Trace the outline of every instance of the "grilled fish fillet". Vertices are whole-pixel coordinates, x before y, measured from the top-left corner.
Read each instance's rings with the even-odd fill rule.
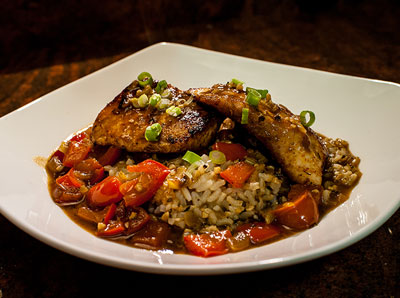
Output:
[[[213,112],[209,113],[192,100],[191,95],[184,92],[175,87],[168,85],[168,89],[170,92],[170,100],[172,104],[181,108],[182,114],[176,117],[167,114],[164,109],[160,110],[149,105],[144,108],[135,108],[130,101],[135,95],[140,88],[131,85],[127,87],[99,113],[93,125],[92,137],[92,141],[100,145],[113,145],[131,152],[144,152],[171,153],[182,152],[188,150],[197,150],[207,146],[216,133],[218,128],[218,121]],[[158,141],[147,141],[145,138],[145,131],[148,126],[158,122],[163,127]]]
[[[195,100],[214,108],[224,115],[240,123],[242,114],[242,108],[249,108],[248,124],[244,125],[250,134],[254,135],[262,144],[264,144],[290,178],[295,182],[303,184],[308,184],[321,185],[323,169],[326,156],[326,151],[320,141],[319,137],[310,129],[303,126],[300,121],[299,117],[291,113],[286,107],[273,103],[268,93],[266,100],[261,100],[257,107],[250,106],[246,100],[246,93],[226,85],[217,84],[210,88],[195,88],[188,90],[195,98]]]

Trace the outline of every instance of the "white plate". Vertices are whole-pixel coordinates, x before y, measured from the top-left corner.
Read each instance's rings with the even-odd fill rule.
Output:
[[[160,43],[147,48],[107,67],[59,89],[0,119],[0,161],[3,171],[0,190],[0,212],[21,229],[40,240],[67,253],[96,262],[116,267],[148,272],[171,274],[216,274],[251,271],[279,267],[306,261],[340,250],[367,236],[385,222],[400,206],[400,132],[397,119],[400,108],[400,89],[398,84],[354,77],[271,63],[224,54],[176,44]],[[275,101],[284,104],[296,114],[305,109],[314,111],[317,117],[314,129],[328,136],[348,140],[353,153],[361,157],[362,179],[351,195],[350,199],[329,214],[315,227],[284,240],[265,246],[241,252],[208,258],[149,251],[129,247],[97,238],[76,225],[50,200],[45,170],[34,162],[37,156],[47,157],[66,137],[93,122],[98,112],[142,71],[149,71],[155,78],[164,79],[182,89],[193,87],[206,87],[218,82],[224,83],[235,77],[247,82],[252,87],[269,89]]]

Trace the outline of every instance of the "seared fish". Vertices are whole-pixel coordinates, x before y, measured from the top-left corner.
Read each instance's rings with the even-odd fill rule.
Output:
[[[131,99],[138,96],[136,92],[152,94],[154,90],[148,86],[143,90],[134,81],[131,85],[127,87],[99,113],[93,125],[92,137],[92,141],[100,145],[112,145],[126,150],[132,152],[144,152],[171,153],[182,152],[188,150],[197,150],[206,147],[216,134],[219,124],[213,112],[209,113],[192,100],[192,96],[170,85],[167,87],[169,95],[169,104],[180,107],[182,113],[175,117],[165,112],[167,108],[161,109],[148,105],[142,108],[136,108],[131,104]],[[162,130],[157,141],[147,141],[145,137],[145,128],[155,123],[160,123]]]
[[[321,185],[322,180],[322,176],[326,154],[325,149],[321,143],[319,136],[310,129],[305,127],[301,124],[299,116],[292,114],[286,107],[273,103],[269,94],[267,94],[267,98],[260,101],[257,107],[250,106],[246,100],[246,93],[242,91],[227,85],[218,84],[210,88],[195,88],[188,90],[195,98],[195,100],[212,107],[216,109],[221,113],[239,123],[241,122],[242,112],[243,108],[249,108],[248,124],[244,124],[244,127],[263,144],[264,144],[272,155],[282,167],[291,180],[297,183],[308,184]]]

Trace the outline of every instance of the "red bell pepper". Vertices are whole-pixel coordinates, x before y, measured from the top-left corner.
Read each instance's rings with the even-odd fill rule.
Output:
[[[87,133],[83,132],[77,135],[76,135],[70,140],[67,151],[63,159],[63,165],[68,167],[72,167],[85,159],[91,150],[93,146],[93,144],[90,139],[86,134]]]
[[[87,199],[89,204],[93,206],[106,206],[112,203],[117,203],[122,199],[122,195],[119,189],[121,183],[117,177],[113,176],[109,176],[99,183],[95,185],[91,188],[87,194]]]
[[[116,210],[116,205],[117,204],[113,203],[108,207],[107,213],[106,213],[104,218],[103,223],[107,225],[112,218],[114,217]]]
[[[212,146],[213,150],[217,150],[223,152],[227,160],[233,161],[239,159],[239,160],[244,159],[247,155],[247,151],[242,145],[234,143],[218,142],[217,142]]]
[[[240,226],[235,230],[238,232],[243,232],[248,235],[249,235],[250,239],[250,240],[253,244],[257,244],[273,238],[277,236],[281,233],[279,228],[273,225],[265,223],[266,222],[258,222],[254,223],[250,223],[244,224]]]
[[[237,163],[230,166],[224,171],[220,173],[220,176],[225,179],[228,183],[232,184],[234,188],[241,188],[247,180],[255,170],[255,167],[245,162],[241,162]]]
[[[289,196],[292,200],[285,203],[281,206],[274,210],[274,214],[276,218],[279,223],[288,227],[299,230],[306,229],[313,225],[317,223],[319,219],[319,213],[318,206],[314,198],[309,190],[306,189],[302,192],[297,194],[296,198],[289,192],[288,198]]]
[[[65,188],[78,188],[82,186],[83,184],[83,182],[77,178],[75,177],[73,168],[71,168],[65,175],[61,176],[56,179],[56,183]]]
[[[126,207],[127,206],[139,206],[152,198],[158,189],[159,189],[170,172],[168,168],[160,163],[150,159],[148,159],[136,165],[131,166],[127,166],[128,171],[133,172],[138,172],[142,173],[139,177],[125,183],[121,185],[120,190],[124,197]]]
[[[101,230],[98,230],[96,234],[98,236],[108,237],[112,236],[116,236],[122,234],[125,230],[125,229],[122,222],[119,222],[115,224],[107,224],[105,228]]]
[[[211,233],[197,234],[191,234],[184,236],[184,243],[189,252],[195,255],[205,257],[220,255],[227,253],[229,250],[226,244],[226,239],[232,236],[230,230],[225,230],[223,231],[215,232]]]

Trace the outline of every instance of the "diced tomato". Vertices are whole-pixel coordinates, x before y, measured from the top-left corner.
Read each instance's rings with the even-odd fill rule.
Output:
[[[247,180],[255,170],[255,167],[245,162],[241,162],[237,163],[230,166],[224,171],[220,173],[220,176],[225,179],[228,183],[232,184],[234,188],[241,188]]]
[[[273,238],[277,236],[281,233],[279,228],[273,225],[265,223],[266,222],[257,222],[255,223],[250,223],[244,224],[238,227],[237,230],[239,232],[243,232],[249,235],[250,239],[250,240],[253,244],[257,244]]]
[[[66,153],[63,160],[63,165],[68,167],[72,167],[85,159],[91,150],[93,146],[93,144],[90,139],[89,136],[88,138],[84,132],[75,136],[71,139]]]
[[[113,176],[109,176],[99,183],[95,185],[91,188],[87,194],[87,199],[89,204],[93,206],[106,206],[112,203],[118,202],[122,199],[122,195],[119,189],[121,183],[117,177]]]
[[[57,184],[65,188],[78,188],[82,186],[83,184],[83,182],[75,177],[74,173],[74,169],[71,168],[68,172],[68,173],[64,175],[57,178],[56,181]]]
[[[121,154],[121,149],[113,146],[110,146],[107,150],[98,160],[100,164],[104,166],[107,165],[112,165],[117,161]]]
[[[126,207],[127,206],[139,206],[152,198],[156,192],[161,186],[168,175],[170,171],[168,168],[160,163],[150,159],[149,159],[142,162],[137,165],[127,167],[128,171],[133,172],[138,172],[142,173],[139,177],[132,180],[128,181],[121,185],[120,190],[124,197]]]
[[[310,191],[309,190],[305,190],[294,197],[291,195],[287,195],[293,199],[283,204],[278,208],[274,210],[274,214],[276,218],[279,223],[288,227],[299,230],[306,229],[313,225],[317,223],[319,219],[319,213],[318,206]]]
[[[184,243],[189,252],[193,254],[198,256],[207,257],[219,255],[227,253],[229,250],[226,244],[226,239],[232,236],[230,230],[226,230],[222,231],[210,233],[198,234],[191,234],[184,236]]]
[[[247,151],[242,145],[234,143],[221,142],[217,142],[212,146],[213,150],[217,150],[223,152],[227,160],[233,161],[239,159],[239,160],[244,159],[247,155]]]
[[[107,237],[120,235],[121,234],[125,231],[125,229],[122,222],[118,222],[110,224],[112,223],[107,224],[105,228],[97,231],[96,235],[99,236]]]

